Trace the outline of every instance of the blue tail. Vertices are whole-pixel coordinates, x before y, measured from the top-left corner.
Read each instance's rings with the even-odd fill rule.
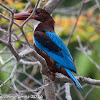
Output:
[[[83,89],[81,85],[78,81],[70,70],[65,68],[66,71],[75,84],[78,89]]]

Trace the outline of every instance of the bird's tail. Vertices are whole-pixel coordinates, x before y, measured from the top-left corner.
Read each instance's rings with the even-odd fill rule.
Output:
[[[65,68],[65,69],[67,73],[73,81],[78,89],[83,89],[81,85],[75,77],[74,75],[69,69]]]

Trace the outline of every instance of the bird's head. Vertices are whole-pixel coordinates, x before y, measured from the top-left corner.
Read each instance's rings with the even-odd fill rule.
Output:
[[[50,19],[52,19],[52,18],[49,13],[45,10],[40,8],[38,8],[35,10],[35,14],[30,18],[33,19],[34,19],[41,22],[44,22]],[[20,13],[18,13],[14,15],[14,19],[19,20],[26,20],[31,14],[33,10],[29,10],[31,11]]]

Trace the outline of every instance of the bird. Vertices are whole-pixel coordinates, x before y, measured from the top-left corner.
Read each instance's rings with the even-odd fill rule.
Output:
[[[34,15],[31,17],[30,21],[34,24],[35,21],[34,34],[34,41],[35,41],[34,45],[36,52],[44,58],[47,64],[49,70],[53,73],[60,73],[68,77],[74,82],[75,86],[79,89],[83,89],[81,85],[75,77],[73,73],[71,72],[77,73],[76,67],[75,66],[73,62],[73,59],[70,52],[67,47],[62,40],[56,33],[54,29],[55,25],[55,22],[50,14],[45,10],[41,8],[37,8],[35,11]],[[33,10],[31,10],[27,12],[19,13],[15,14],[14,17],[17,20],[26,20],[31,14]]]

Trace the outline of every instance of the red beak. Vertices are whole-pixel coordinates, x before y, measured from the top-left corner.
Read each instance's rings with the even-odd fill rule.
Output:
[[[32,13],[24,12],[22,13],[20,13],[14,14],[14,19],[19,20],[26,20],[31,14]],[[33,17],[30,19],[35,19]]]

